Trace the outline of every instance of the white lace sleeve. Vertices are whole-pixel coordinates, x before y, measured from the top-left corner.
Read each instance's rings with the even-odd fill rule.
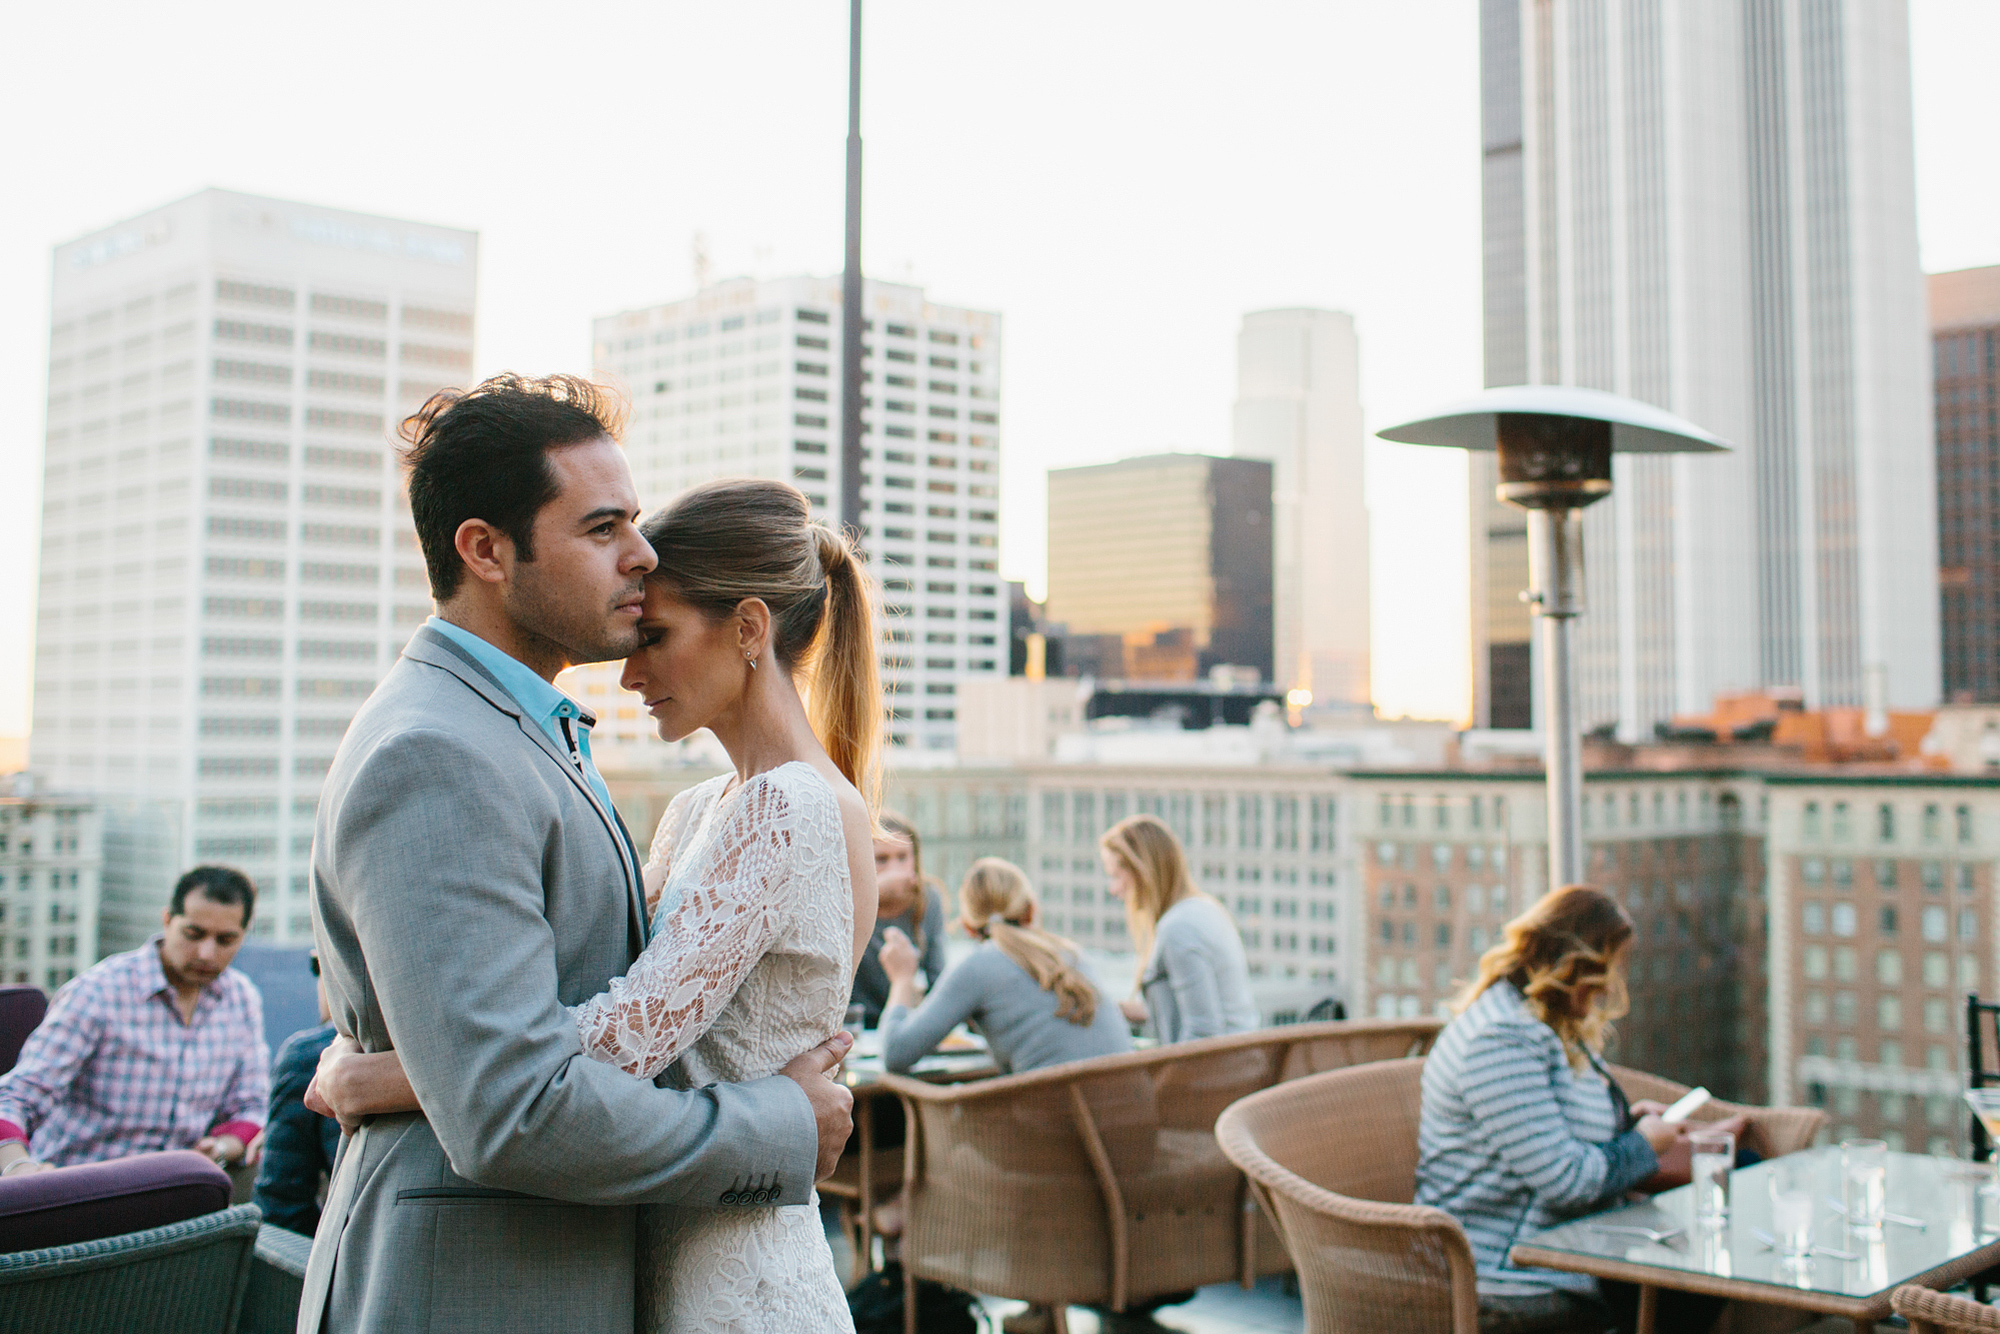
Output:
[[[647,868],[670,872],[674,848],[687,832],[693,814],[706,804],[696,799],[701,790],[701,785],[680,791],[670,802],[656,829],[646,860]]]
[[[591,1057],[642,1078],[653,1079],[703,1035],[783,929],[788,906],[783,884],[792,871],[795,806],[788,793],[767,775],[754,779],[733,797],[710,849],[714,861],[686,884],[685,893],[626,976],[611,980],[609,990],[573,1010],[584,1046]]]

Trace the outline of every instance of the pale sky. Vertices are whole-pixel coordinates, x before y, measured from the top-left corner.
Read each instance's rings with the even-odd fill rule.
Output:
[[[1236,326],[1243,312],[1274,306],[1329,306],[1357,316],[1369,430],[1476,388],[1481,381],[1476,0],[1016,3],[868,0],[863,130],[867,145],[866,270],[926,286],[934,298],[1005,315],[1003,571],[1041,587],[1045,469],[1165,449],[1227,452]],[[0,122],[11,127],[0,247],[0,737],[28,727],[51,246],[210,185],[479,230],[482,243],[477,370],[587,370],[591,316],[686,294],[693,235],[706,235],[717,274],[835,273],[840,268],[847,6],[837,0],[532,5],[512,3],[114,4],[11,5],[0,63]],[[1458,717],[1467,709],[1465,477],[1457,455],[1371,442],[1376,698],[1384,713]],[[1913,0],[1919,213],[1926,269],[2000,263],[2000,174],[1989,82],[2000,63],[2000,0]]]

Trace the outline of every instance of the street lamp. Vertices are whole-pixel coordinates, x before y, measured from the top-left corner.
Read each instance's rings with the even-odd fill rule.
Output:
[[[1500,499],[1527,510],[1531,587],[1523,595],[1535,615],[1539,647],[1548,802],[1550,887],[1557,888],[1583,879],[1581,742],[1570,622],[1583,612],[1583,554],[1581,509],[1611,494],[1613,453],[1717,452],[1731,447],[1708,431],[1650,404],[1599,391],[1560,385],[1527,385],[1491,389],[1427,417],[1378,431],[1381,438],[1402,443],[1498,451]]]

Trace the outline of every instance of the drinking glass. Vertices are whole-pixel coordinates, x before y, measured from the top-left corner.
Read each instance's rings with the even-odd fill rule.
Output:
[[[855,1038],[857,1046],[866,1028],[866,1007],[860,1004],[854,1004],[847,1007],[844,1018],[843,1028]]]
[[[1774,1247],[1783,1258],[1802,1261],[1810,1254],[1814,1209],[1814,1174],[1806,1165],[1781,1158],[1772,1163],[1770,1182]]]
[[[1695,1130],[1689,1136],[1692,1152],[1692,1178],[1695,1222],[1708,1226],[1717,1226],[1728,1220],[1731,1177],[1735,1160],[1736,1146],[1734,1133],[1722,1130]]]
[[[1886,1207],[1887,1142],[1876,1139],[1850,1139],[1841,1143],[1844,1201],[1849,1227],[1864,1232],[1879,1232],[1883,1224]]]
[[[1993,1150],[1990,1155],[1994,1175],[1992,1180],[1980,1189],[1987,1194],[2000,1194],[2000,1087],[1970,1088],[1963,1095],[1966,1102],[1985,1129]]]

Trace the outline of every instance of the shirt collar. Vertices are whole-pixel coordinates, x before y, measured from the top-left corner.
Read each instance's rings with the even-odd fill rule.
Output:
[[[145,995],[149,998],[165,994],[171,1001],[175,996],[175,990],[165,971],[159,948],[164,940],[164,932],[156,932],[148,940],[142,952],[143,956],[139,964],[141,981],[147,988]],[[223,980],[230,970],[226,969],[214,981],[203,986],[198,998],[198,1007],[212,997],[219,998],[223,993]]]
[[[553,730],[553,719],[566,717],[579,719],[587,728],[595,725],[595,717],[525,664],[474,633],[433,615],[425,624],[466,650],[492,675],[534,721],[545,730]]]

